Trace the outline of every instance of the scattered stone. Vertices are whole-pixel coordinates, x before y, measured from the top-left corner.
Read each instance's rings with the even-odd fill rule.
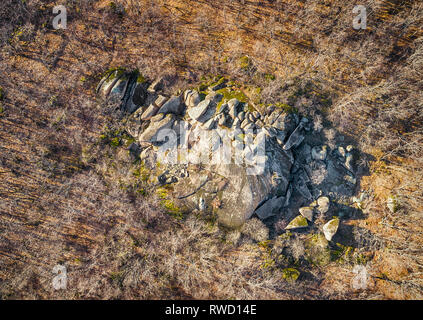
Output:
[[[230,100],[229,99],[228,104],[229,108],[235,107],[236,108],[238,107],[239,103],[240,103],[238,99],[234,98]]]
[[[241,128],[244,129],[249,123],[248,119],[244,119],[241,123]]]
[[[225,103],[221,105],[219,109],[218,114],[225,113],[227,113],[229,109],[229,107],[227,103]]]
[[[317,146],[312,148],[311,154],[313,159],[316,160],[320,160],[324,161],[326,159],[327,153],[327,146],[325,145],[321,146]]]
[[[241,122],[239,118],[235,118],[234,122],[233,123],[233,127],[236,128],[241,128]]]
[[[162,130],[167,129],[171,129],[175,121],[174,114],[167,114],[163,119],[159,120],[155,117],[160,117],[161,115],[156,116],[151,119],[151,123],[144,132],[140,133],[139,140],[142,144],[142,142],[157,143],[161,141],[165,138],[165,131],[161,132]],[[154,121],[155,118],[159,121]]]
[[[277,211],[281,209],[284,204],[286,198],[282,197],[272,197],[274,198],[268,200],[262,205],[258,208],[257,208],[255,212],[260,219],[263,220],[278,213]]]
[[[346,151],[350,153],[353,151],[354,147],[352,145],[348,145],[346,148]]]
[[[317,199],[317,206],[318,204],[317,210],[322,214],[326,214],[324,213],[328,212],[330,205],[330,199],[327,197],[324,196]]]
[[[219,120],[218,123],[218,124],[222,126],[226,124],[227,120],[226,116],[224,115],[226,114],[220,114],[222,115]]]
[[[335,218],[326,223],[323,227],[323,232],[325,236],[325,238],[329,241],[331,241],[333,237],[336,233],[338,229],[340,221],[339,218]]]
[[[182,104],[180,96],[173,96],[159,109],[158,113],[168,114],[171,113],[177,115],[181,115],[185,110],[185,106]]]
[[[255,119],[252,113],[248,113],[248,117],[247,117],[250,122],[254,122],[255,120]]]
[[[154,93],[162,89],[164,83],[163,78],[159,78],[151,84],[147,90],[148,92],[153,93]]]
[[[260,120],[256,120],[255,124],[257,124],[255,125],[261,128],[265,127],[264,126],[264,123],[259,119]]]
[[[204,123],[204,127],[206,130],[210,130],[214,128],[216,123],[216,120],[212,118],[210,119],[206,122]]]
[[[233,104],[232,106],[229,106],[229,115],[234,119],[236,118],[237,114],[236,108]]]
[[[291,221],[285,228],[285,230],[289,230],[294,229],[304,228],[308,227],[308,224],[306,218],[301,215],[299,215]]]

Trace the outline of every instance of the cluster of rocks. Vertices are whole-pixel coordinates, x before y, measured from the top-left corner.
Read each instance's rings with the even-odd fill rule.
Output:
[[[328,146],[315,144],[312,121],[295,113],[290,113],[271,105],[263,110],[257,110],[247,103],[218,92],[227,86],[226,81],[210,87],[206,93],[195,90],[188,90],[177,95],[169,96],[162,93],[163,79],[159,79],[150,84],[138,81],[137,74],[114,69],[100,83],[97,90],[104,98],[120,100],[120,109],[130,114],[126,121],[126,129],[138,142],[142,161],[155,177],[157,185],[169,186],[169,196],[192,210],[212,211],[217,214],[220,222],[231,227],[239,227],[254,214],[263,220],[283,215],[287,208],[295,208],[299,214],[287,225],[286,229],[301,229],[313,222],[315,212],[325,215],[330,207],[329,197],[335,199],[353,194],[356,181],[354,164],[356,155],[352,146],[340,147],[331,150]],[[163,158],[158,158],[162,147],[170,142],[170,131],[174,132],[176,143],[173,150],[166,149],[166,157],[177,159],[177,163],[163,164]],[[229,161],[212,161],[222,145],[228,141],[233,152],[229,156]],[[331,240],[339,225],[339,219],[331,219],[322,228],[327,240]],[[188,159],[199,158],[202,153],[206,153],[205,161],[193,163]],[[250,170],[257,164],[261,165],[259,173]],[[237,150],[244,161],[236,161]]]

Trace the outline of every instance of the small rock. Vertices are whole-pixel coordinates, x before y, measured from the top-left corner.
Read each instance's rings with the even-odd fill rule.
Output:
[[[210,130],[214,128],[216,122],[215,119],[212,118],[210,119],[206,122],[205,122],[203,126],[206,130]]]
[[[255,124],[259,127],[261,128],[264,127],[264,123],[259,119],[257,120],[256,120]]]
[[[333,237],[336,233],[338,229],[340,221],[339,218],[336,218],[331,220],[323,226],[323,232],[325,236],[325,238],[329,241],[331,241]]]
[[[252,113],[249,113],[248,116],[248,120],[251,122],[255,122],[255,118]]]
[[[338,150],[338,153],[341,158],[345,158],[346,154],[345,149],[341,146],[339,146],[337,152]]]
[[[219,109],[218,114],[224,113],[228,112],[229,108],[228,104],[226,103],[225,103],[221,105]]]
[[[200,211],[204,211],[206,207],[204,198],[202,197],[200,197],[199,202],[199,209]]]
[[[344,180],[345,180],[349,183],[353,185],[356,185],[357,181],[357,179],[351,175],[349,174],[348,174],[344,176]]]
[[[291,221],[285,228],[285,230],[296,229],[308,227],[308,224],[306,218],[301,215],[299,215]]]
[[[219,120],[218,124],[222,126],[225,125],[226,121],[227,123],[227,118],[223,113]]]
[[[168,98],[162,95],[159,95],[157,99],[155,100],[154,105],[159,108],[163,106],[164,104],[168,99]]]
[[[329,198],[324,196],[317,199],[317,206],[318,204],[317,210],[322,214],[326,214],[324,213],[328,212],[330,205],[330,200]]]
[[[229,111],[229,115],[234,119],[236,118],[237,114],[236,108],[237,107],[233,106],[228,107],[230,108]]]
[[[313,219],[313,207],[303,207],[299,209],[300,214],[304,217],[309,221],[312,221]]]
[[[352,145],[348,145],[346,148],[346,151],[350,153],[351,152],[353,151],[354,147]]]

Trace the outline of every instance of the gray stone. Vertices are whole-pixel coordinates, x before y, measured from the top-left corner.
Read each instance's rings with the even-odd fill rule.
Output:
[[[239,118],[241,122],[245,119],[245,114],[242,110],[239,114],[238,112],[238,118]]]
[[[242,127],[241,126],[241,122],[239,118],[235,118],[234,122],[233,123],[233,127],[238,128]]]
[[[189,116],[194,120],[199,120],[208,110],[212,106],[212,102],[209,100],[205,100],[201,102],[195,107],[191,108],[189,108],[188,111],[187,110]],[[206,122],[208,120],[207,118]]]
[[[353,155],[349,153],[347,153],[346,156],[345,162],[345,166],[349,171],[353,173],[354,172],[353,163]]]
[[[317,210],[322,214],[326,214],[324,213],[328,212],[330,205],[330,201],[328,197],[327,197],[324,196],[317,199]]]
[[[142,113],[141,118],[141,120],[146,121],[144,120],[149,120],[153,117],[158,113],[159,108],[152,104]]]
[[[228,104],[229,108],[233,108],[231,107],[237,108],[240,102],[239,103],[238,99],[234,98],[230,100],[229,99]]]
[[[236,107],[233,105],[229,107],[229,115],[234,119],[236,118],[237,114]]]
[[[331,241],[333,237],[336,233],[338,229],[340,221],[339,218],[335,218],[326,223],[323,227],[323,232],[325,236],[325,238],[329,241]]]
[[[244,119],[241,123],[241,128],[244,129],[249,123],[248,119]]]

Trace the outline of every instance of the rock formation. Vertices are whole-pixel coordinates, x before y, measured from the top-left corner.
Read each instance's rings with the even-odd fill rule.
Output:
[[[165,186],[169,197],[191,210],[209,211],[217,214],[220,223],[230,227],[239,227],[254,214],[263,220],[276,216],[284,215],[288,208],[297,208],[297,214],[286,229],[304,229],[313,223],[314,215],[328,213],[330,202],[328,195],[334,200],[345,195],[352,195],[355,182],[353,147],[332,149],[323,144],[313,146],[309,145],[308,136],[312,136],[312,120],[270,105],[266,110],[257,110],[246,101],[241,101],[225,93],[235,90],[224,81],[209,87],[207,92],[190,89],[179,95],[167,96],[162,92],[163,79],[158,79],[148,86],[136,72],[126,72],[119,69],[110,71],[100,83],[96,91],[104,98],[119,101],[121,111],[127,114],[126,129],[138,142],[142,164],[153,174],[152,183],[156,188]]]

